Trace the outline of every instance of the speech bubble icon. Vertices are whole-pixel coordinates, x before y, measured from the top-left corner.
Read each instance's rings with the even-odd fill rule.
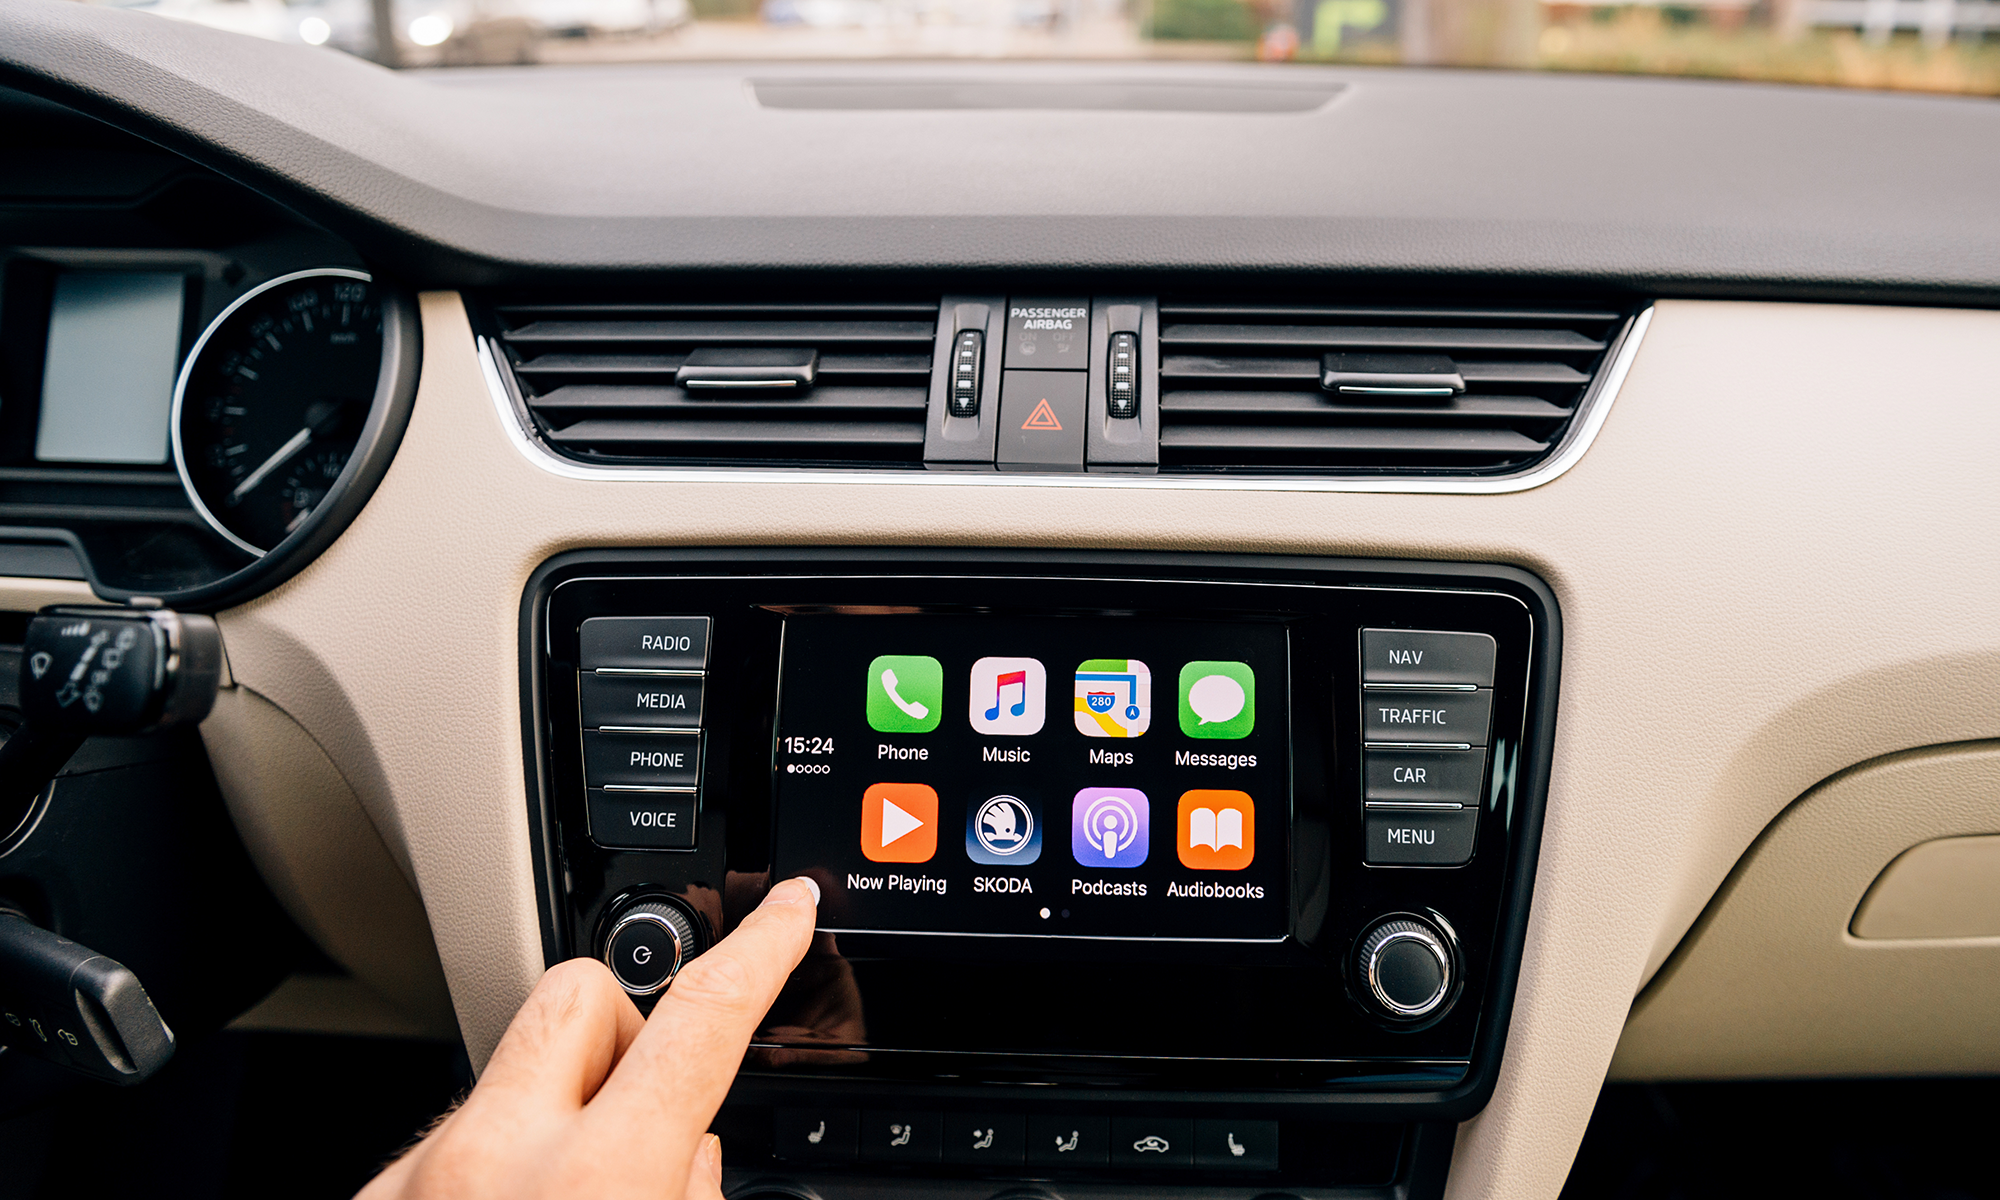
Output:
[[[1238,681],[1226,675],[1210,674],[1196,681],[1190,688],[1188,694],[1189,705],[1203,725],[1231,721],[1243,711],[1246,701],[1246,693]]]

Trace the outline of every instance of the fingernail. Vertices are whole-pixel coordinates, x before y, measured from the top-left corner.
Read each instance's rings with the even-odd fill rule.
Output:
[[[711,1133],[705,1136],[702,1149],[702,1154],[709,1173],[719,1188],[722,1181],[723,1169],[721,1144],[719,1136]]]
[[[822,895],[820,886],[812,878],[805,876],[796,876],[793,881],[802,883],[810,890],[814,906],[818,907]],[[767,902],[792,903],[797,902],[774,889],[767,897]]]

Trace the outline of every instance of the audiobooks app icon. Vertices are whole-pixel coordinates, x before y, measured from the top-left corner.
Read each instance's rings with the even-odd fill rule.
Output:
[[[878,783],[869,786],[863,795],[860,842],[864,856],[874,862],[897,863],[923,863],[933,858],[937,850],[939,799],[934,789],[924,784]]]
[[[1255,852],[1254,804],[1248,793],[1226,790],[1192,790],[1183,794],[1178,803],[1177,834],[1178,857],[1183,866],[1197,870],[1241,870],[1251,866]]]

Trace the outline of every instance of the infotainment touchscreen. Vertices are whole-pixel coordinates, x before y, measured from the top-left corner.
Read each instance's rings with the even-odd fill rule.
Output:
[[[779,877],[808,873],[823,885],[822,929],[935,936],[1278,943],[1287,933],[1290,823],[1288,634],[1278,623],[1143,618],[846,613],[790,617],[783,633],[776,746],[775,869]]]

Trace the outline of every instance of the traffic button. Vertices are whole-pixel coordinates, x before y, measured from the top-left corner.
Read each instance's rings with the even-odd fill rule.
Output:
[[[1366,690],[1362,697],[1365,741],[1372,742],[1462,744],[1481,747],[1487,744],[1492,705],[1492,691],[1398,690]]]

